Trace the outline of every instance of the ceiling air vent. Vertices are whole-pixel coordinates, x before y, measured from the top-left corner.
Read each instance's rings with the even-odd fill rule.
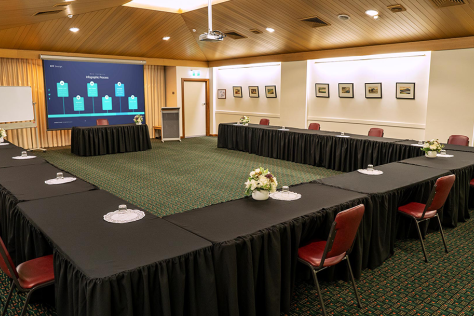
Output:
[[[264,33],[260,30],[256,29],[250,29],[250,33],[251,32],[255,34],[261,34]]]
[[[311,27],[313,28],[325,26],[326,26],[330,24],[325,22],[324,21],[317,17],[309,17],[311,18],[307,18],[300,20],[303,22],[307,24]]]
[[[463,5],[468,3],[467,0],[431,0],[436,6],[440,8],[452,6],[459,5]]]
[[[66,7],[70,5],[70,4],[69,2],[66,2],[62,3],[58,3],[53,6],[54,7]]]
[[[60,10],[44,11],[38,12],[33,15],[34,16],[39,16],[55,14],[62,12],[63,12],[63,9],[58,9]]]
[[[247,38],[247,37],[235,31],[227,31],[223,33],[228,37],[232,38],[233,39],[242,39]]]
[[[398,13],[401,12],[406,11],[406,9],[403,5],[399,4],[394,4],[396,5],[391,5],[387,7],[390,11],[394,13]]]

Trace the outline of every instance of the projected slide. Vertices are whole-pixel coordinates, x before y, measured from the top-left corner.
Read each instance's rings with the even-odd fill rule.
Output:
[[[133,123],[134,116],[138,114],[144,115],[144,88],[143,65],[100,63],[44,60],[44,69],[46,100],[48,116],[48,129],[67,129],[76,126],[95,126],[97,118],[107,118],[110,125]]]

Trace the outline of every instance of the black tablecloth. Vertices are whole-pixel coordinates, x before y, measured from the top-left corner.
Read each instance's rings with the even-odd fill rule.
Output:
[[[82,193],[21,203],[17,207],[26,220],[32,223],[53,245],[56,283],[56,307],[59,315],[136,316],[162,315],[167,316],[186,315],[217,316],[216,291],[211,250],[209,242],[149,213],[140,221],[124,224],[114,224],[104,221],[103,216],[126,202],[104,191],[97,190]],[[133,209],[140,209],[132,205],[127,206]]]
[[[350,134],[346,134],[347,138],[338,137],[341,133],[291,128],[287,131],[280,131],[278,127],[251,124],[247,127],[230,124],[219,124],[218,147],[242,151],[266,157],[307,164],[344,172],[353,171],[362,168],[366,168],[368,164],[380,165],[422,155],[419,148],[399,143],[400,139],[394,139]]]
[[[8,141],[4,141],[3,143],[0,143],[0,150],[5,149],[18,148],[16,149],[21,148],[17,146]]]
[[[472,178],[474,178],[474,153],[456,151],[454,152],[448,152],[448,154],[453,154],[455,157],[449,158],[438,157],[434,158],[420,157],[402,160],[401,163],[416,165],[450,171],[457,176],[442,212],[442,220],[443,224],[453,227],[457,226],[458,220],[463,222],[470,218],[469,211],[469,197],[470,187],[469,183]]]
[[[372,207],[373,219],[371,245],[372,251],[370,261],[375,267],[380,265],[394,253],[394,245],[397,235],[405,237],[409,235],[411,229],[414,222],[404,217],[397,217],[397,213],[398,207],[410,202],[426,202],[437,178],[451,173],[448,171],[417,166],[399,163],[391,163],[375,168],[384,172],[384,174],[379,176],[371,176],[362,174],[357,171],[319,180],[317,182],[327,185],[367,194],[370,196],[371,204],[367,207]]]
[[[14,159],[11,157],[21,156],[22,151],[26,151],[27,150],[17,147],[11,147],[9,145],[3,147],[10,147],[7,149],[0,149],[0,168],[12,167],[32,165],[45,163],[45,160],[39,157],[34,158],[30,159],[22,159],[20,160]],[[35,153],[28,153],[28,156],[35,156]]]
[[[266,201],[256,201],[251,198],[245,198],[169,216],[162,218],[214,243],[213,254],[216,277],[220,316],[231,315],[262,316],[279,315],[280,310],[288,312],[296,272],[298,248],[315,237],[326,239],[332,223],[337,212],[361,203],[365,203],[369,201],[366,195],[330,187],[315,183],[292,186],[291,190],[302,194],[302,199],[290,202],[270,199]],[[351,259],[355,274],[359,277],[362,268],[367,267],[370,250],[372,215],[367,211],[361,225]],[[341,273],[345,273],[347,268],[341,264]]]
[[[9,251],[12,258],[16,264],[36,258],[37,249],[44,248],[44,244],[32,238],[28,238],[23,234],[25,230],[21,228],[24,224],[17,213],[16,206],[19,202],[35,200],[81,192],[95,190],[96,187],[80,179],[70,183],[58,185],[49,185],[45,184],[45,180],[51,179],[55,178],[57,173],[63,170],[61,170],[47,163],[41,163],[41,164],[17,167],[4,168],[0,168],[0,234]],[[64,176],[68,177],[72,175],[63,171]]]
[[[143,151],[151,149],[151,143],[148,126],[146,125],[127,124],[123,125],[98,126],[88,127],[73,127],[71,134],[71,152],[80,156],[91,156],[129,152]]]

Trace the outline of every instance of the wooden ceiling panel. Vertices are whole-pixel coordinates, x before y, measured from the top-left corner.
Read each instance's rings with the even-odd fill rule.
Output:
[[[231,0],[213,6],[214,30],[238,32],[247,37],[243,39],[227,38],[221,43],[198,42],[199,35],[207,31],[207,8],[179,14],[127,7],[121,7],[129,0],[76,0],[67,7],[75,16],[71,19],[65,17],[67,13],[37,17],[30,16],[35,12],[52,9],[55,4],[65,0],[0,0],[0,48],[6,48],[141,57],[183,59],[203,61],[212,61],[265,55],[294,53],[312,51],[461,37],[474,36],[474,0],[469,0],[468,4],[439,9],[431,0]],[[314,29],[300,20],[314,16],[318,17],[330,25]],[[402,4],[407,10],[400,13],[393,13],[386,7],[397,3]],[[365,14],[366,9],[377,9],[380,13],[380,19],[374,20]],[[338,20],[337,14],[348,14],[352,18],[348,21]],[[79,33],[70,33],[69,27],[80,27]],[[250,29],[262,30],[263,34],[253,34]],[[266,32],[267,27],[275,28],[275,33]],[[171,36],[169,41],[162,41],[163,36]]]

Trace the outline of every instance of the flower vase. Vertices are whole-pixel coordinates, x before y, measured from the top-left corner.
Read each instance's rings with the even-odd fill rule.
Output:
[[[252,193],[252,197],[254,200],[263,201],[269,199],[270,192],[267,190],[254,190]]]
[[[142,125],[142,122],[136,122],[136,125]]]
[[[426,151],[425,153],[425,157],[430,158],[436,158],[437,156],[437,151]]]
[[[247,126],[248,126],[248,123],[245,123],[242,125]]]
[[[0,143],[3,143],[4,142],[4,138],[2,137],[0,137]]]

